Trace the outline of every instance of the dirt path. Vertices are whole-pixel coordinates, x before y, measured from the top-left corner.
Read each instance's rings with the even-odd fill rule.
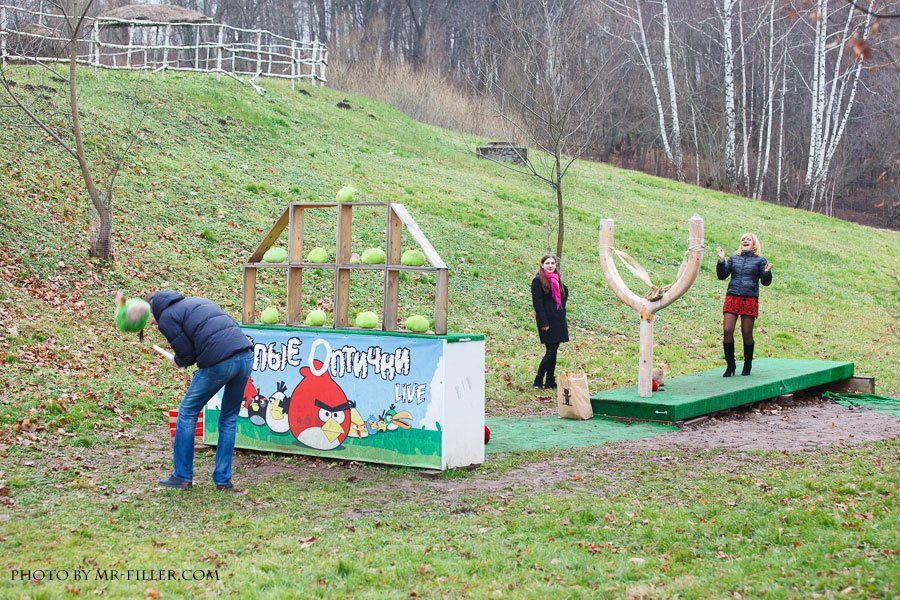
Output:
[[[816,399],[782,403],[765,402],[733,410],[700,424],[654,437],[610,443],[555,453],[554,457],[494,472],[482,467],[460,477],[435,476],[426,472],[352,462],[238,450],[234,458],[235,480],[240,493],[263,498],[268,483],[288,480],[301,486],[327,480],[346,480],[367,497],[384,499],[376,504],[386,508],[393,501],[420,497],[453,510],[466,508],[469,498],[482,495],[508,498],[542,492],[570,493],[581,489],[595,493],[629,484],[637,471],[649,461],[662,464],[672,460],[698,464],[698,470],[720,469],[731,470],[764,460],[768,467],[777,467],[779,461],[791,462],[798,453],[900,437],[900,418],[859,408],[851,408]],[[163,493],[155,481],[171,473],[171,452],[167,429],[161,426],[152,430],[137,429],[112,435],[106,447],[81,448],[59,444],[30,457],[23,464],[40,472],[74,469],[82,479],[98,483],[111,477],[125,477],[121,489],[106,490],[106,486],[96,486],[114,502],[125,496],[145,499]],[[784,450],[784,457],[760,456],[749,453],[756,450]],[[198,449],[197,456],[209,461],[214,449]],[[731,450],[710,456],[706,451],[715,449]],[[500,459],[506,455],[488,455],[488,463]],[[359,508],[360,514],[383,510]],[[205,464],[201,469],[203,477],[208,476]],[[0,509],[0,517],[11,517]]]
[[[799,451],[834,445],[851,445],[863,442],[895,438],[900,436],[900,418],[860,408],[852,408],[816,399],[781,403],[773,402],[758,403],[750,407],[733,411],[723,417],[713,418],[697,426],[687,427],[671,434],[622,443],[633,449],[650,450],[675,447],[692,450],[704,450],[716,448],[727,448],[744,451],[763,450]]]

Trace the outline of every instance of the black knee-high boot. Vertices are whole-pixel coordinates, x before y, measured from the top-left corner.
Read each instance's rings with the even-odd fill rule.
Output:
[[[730,377],[734,375],[736,368],[734,349],[734,343],[723,342],[723,348],[727,365],[726,371],[724,372],[723,377]]]
[[[744,364],[741,375],[746,376],[751,373],[752,364],[754,349],[754,342],[749,344],[744,344]]]

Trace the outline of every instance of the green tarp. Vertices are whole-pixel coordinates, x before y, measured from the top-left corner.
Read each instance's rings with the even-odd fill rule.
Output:
[[[554,448],[567,448],[582,447],[629,439],[643,438],[676,430],[676,427],[652,423],[641,423],[627,424],[611,419],[599,417],[582,421],[566,419],[561,419],[555,415],[543,416],[501,417],[486,418],[486,424],[491,431],[491,440],[485,447],[486,453],[544,450]]]

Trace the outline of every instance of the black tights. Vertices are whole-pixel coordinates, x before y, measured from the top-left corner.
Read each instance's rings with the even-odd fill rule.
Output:
[[[538,371],[535,382],[539,384],[543,383],[546,375],[546,383],[550,383],[555,382],[555,370],[557,359],[557,354],[559,343],[545,344],[546,352],[539,365]]]
[[[731,313],[724,313],[723,326],[723,343],[734,343],[734,332],[737,320],[739,315]],[[755,317],[744,315],[740,315],[741,321],[741,333],[744,346],[754,343],[753,334]]]

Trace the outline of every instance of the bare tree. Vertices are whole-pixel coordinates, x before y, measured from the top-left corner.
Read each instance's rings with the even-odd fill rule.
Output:
[[[88,194],[92,208],[90,221],[89,256],[111,261],[114,257],[112,238],[112,193],[114,182],[126,154],[136,139],[136,135],[131,135],[121,143],[121,152],[117,158],[112,158],[108,155],[97,161],[90,160],[85,147],[78,101],[78,93],[76,75],[78,45],[83,26],[94,0],[88,0],[82,5],[78,2],[51,2],[47,3],[55,8],[65,29],[64,33],[67,39],[68,73],[64,75],[43,62],[21,54],[15,57],[22,61],[49,70],[58,80],[66,83],[68,88],[68,106],[66,111],[47,103],[42,104],[15,90],[15,82],[11,77],[12,68],[8,65],[0,65],[0,89],[12,104],[1,104],[4,111],[17,111],[31,125],[40,129],[66,153],[76,161]],[[104,188],[98,185],[92,165],[96,162],[112,162]],[[63,115],[62,123],[55,123],[50,119]],[[16,55],[14,47],[9,54]]]
[[[486,92],[495,95],[498,113],[510,127],[513,138],[526,140],[540,151],[530,153],[521,168],[504,163],[508,168],[535,177],[548,184],[555,191],[557,215],[556,255],[562,257],[564,248],[565,212],[563,180],[574,160],[583,154],[590,140],[595,116],[602,103],[602,94],[596,83],[607,67],[602,59],[602,43],[588,34],[594,15],[586,14],[587,4],[574,0],[504,0],[492,25],[482,60],[485,64],[480,82]]]

